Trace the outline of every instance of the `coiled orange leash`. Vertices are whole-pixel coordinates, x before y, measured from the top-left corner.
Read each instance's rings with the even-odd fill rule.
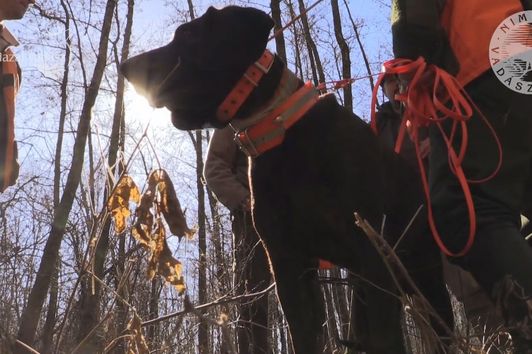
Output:
[[[403,104],[404,112],[395,147],[395,152],[399,153],[405,134],[408,121],[411,126],[411,138],[414,144],[427,204],[428,222],[434,238],[441,251],[448,256],[457,257],[465,255],[473,245],[476,231],[476,215],[472,196],[468,183],[483,183],[493,178],[499,172],[502,162],[502,147],[494,129],[463,88],[454,77],[442,69],[432,64],[427,64],[422,56],[414,61],[407,59],[396,59],[388,61],[383,64],[383,70],[379,76],[372,95],[371,112],[371,128],[377,133],[375,113],[378,90],[384,76],[393,74],[410,78],[406,91],[399,94],[394,97]],[[437,230],[434,219],[427,176],[420,152],[419,129],[435,123],[445,142],[448,149],[449,166],[458,179],[464,195],[469,217],[469,232],[466,244],[459,252],[453,253],[446,246]],[[468,180],[462,168],[462,164],[467,148],[468,141],[467,124],[475,109],[492,134],[497,145],[499,157],[497,165],[493,172],[488,176],[479,180]],[[443,120],[452,119],[450,134],[446,134],[442,126]],[[453,143],[460,128],[461,138],[458,152],[454,149]]]

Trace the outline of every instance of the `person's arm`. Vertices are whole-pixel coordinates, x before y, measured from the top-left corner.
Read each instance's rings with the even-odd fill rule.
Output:
[[[203,173],[207,184],[210,189],[219,201],[232,211],[241,207],[245,207],[246,202],[249,200],[249,186],[242,183],[237,177],[237,171],[235,171],[236,160],[238,152],[238,148],[233,139],[234,133],[230,127],[215,131],[212,136],[209,145]]]
[[[458,65],[449,46],[445,32],[440,23],[440,16],[445,6],[445,0],[392,0],[392,12],[391,17],[392,25],[393,47],[395,57],[416,60],[419,56],[423,56],[427,62],[441,67],[452,73],[457,73]]]

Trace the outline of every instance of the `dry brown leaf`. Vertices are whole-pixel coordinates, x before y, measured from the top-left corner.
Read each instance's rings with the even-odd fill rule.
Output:
[[[129,335],[127,342],[127,354],[149,354],[149,349],[144,336],[143,337],[141,325],[142,323],[140,318],[134,310],[134,314],[127,326],[127,331]]]
[[[166,281],[173,285],[180,295],[183,294],[186,289],[183,276],[182,275],[182,264],[176,259],[172,255],[172,254],[165,241],[165,245],[163,251],[160,256],[159,263],[159,274],[164,277]]]
[[[148,189],[141,197],[141,201],[136,210],[135,209],[136,220],[135,224],[132,229],[132,236],[141,244],[147,248],[151,249],[153,248],[151,235],[153,230],[154,216],[151,210],[153,206],[154,194],[152,190]]]
[[[149,179],[149,186],[155,186],[159,197],[157,201],[161,212],[162,212],[171,232],[180,238],[184,236],[191,238],[196,232],[187,226],[186,220],[175,191],[173,184],[166,171],[160,169],[151,173]]]
[[[151,279],[157,274],[161,276],[168,282],[174,286],[180,295],[183,294],[186,288],[182,274],[182,265],[178,260],[174,258],[166,240],[166,232],[162,220],[158,219],[156,228],[152,236],[154,247],[149,261],[147,274],[149,279]]]
[[[131,177],[125,174],[120,180],[113,193],[109,199],[107,205],[108,210],[110,211],[114,221],[116,233],[120,234],[126,229],[126,218],[130,215],[129,206],[129,202],[132,201],[138,204],[140,200],[140,193],[136,185]]]
[[[179,294],[183,294],[186,288],[182,274],[182,264],[173,257],[166,240],[166,229],[161,217],[164,216],[172,232],[180,237],[186,235],[191,236],[196,232],[188,228],[172,183],[165,170],[156,170],[149,175],[147,187],[135,211],[136,221],[132,229],[132,236],[146,249],[150,252],[150,258],[148,262],[147,275],[150,280],[158,274],[175,287]]]

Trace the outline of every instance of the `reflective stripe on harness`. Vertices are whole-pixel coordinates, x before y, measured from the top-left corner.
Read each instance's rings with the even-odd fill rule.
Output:
[[[320,97],[316,88],[311,83],[307,83],[296,91],[268,115],[252,126],[242,131],[236,133],[235,140],[246,155],[254,158],[267,151],[279,145],[283,142],[286,130],[292,126],[304,116],[318,101]]]

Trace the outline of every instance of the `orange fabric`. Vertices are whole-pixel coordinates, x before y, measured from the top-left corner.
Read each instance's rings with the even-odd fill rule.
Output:
[[[319,259],[318,262],[319,260],[318,268],[324,270],[329,270],[335,267],[335,265],[327,260]]]
[[[14,184],[13,178],[13,169],[17,162],[15,161],[16,157],[14,133],[15,105],[15,100],[20,84],[19,79],[18,66],[12,51],[8,48],[2,54],[2,73],[4,81],[3,92],[6,110],[7,120],[7,131],[2,136],[6,138],[6,142],[0,142],[6,146],[3,170],[3,174],[1,177],[0,191],[2,191],[9,186]],[[12,84],[6,84],[5,79],[11,75],[13,80]]]
[[[275,56],[270,51],[266,50],[265,51],[259,60],[251,65],[244,74],[229,94],[218,108],[217,113],[217,117],[220,122],[226,123],[232,120],[241,106],[246,100],[262,78],[264,74],[268,73],[274,60]]]
[[[492,36],[499,24],[507,17],[523,10],[521,0],[447,0],[441,19],[441,23],[447,34],[452,49],[460,65],[460,70],[456,76],[459,83],[464,86],[490,68],[489,57],[489,47]]]
[[[316,88],[310,83],[307,83],[289,97],[286,101],[275,109],[267,116],[262,119],[254,125],[242,131],[237,133],[235,139],[237,143],[246,154],[251,157],[256,157],[265,152],[279,145],[283,142],[286,130],[302,118],[308,110],[312,108],[319,99],[319,94]]]
[[[495,131],[488,121],[472,101],[456,78],[435,65],[427,65],[424,59],[420,57],[415,61],[404,59],[394,59],[383,64],[384,71],[379,77],[373,93],[371,109],[371,127],[377,133],[375,114],[376,99],[379,86],[386,74],[406,75],[412,78],[405,93],[399,95],[395,98],[402,102],[405,108],[403,119],[396,144],[396,150],[398,154],[405,134],[407,120],[412,124],[412,138],[415,148],[423,187],[425,194],[429,225],[435,240],[442,252],[449,256],[457,257],[465,255],[471,247],[474,241],[476,230],[476,215],[472,195],[468,184],[475,183],[482,183],[494,177],[501,167],[502,161],[502,148]],[[445,140],[449,154],[449,165],[456,176],[464,194],[470,222],[468,239],[463,249],[455,253],[450,251],[443,242],[436,227],[432,210],[428,180],[420,150],[420,143],[418,132],[420,128],[430,124],[436,124]],[[461,165],[467,148],[467,121],[472,117],[473,109],[477,111],[492,134],[498,147],[498,165],[492,174],[480,180],[471,180],[467,179]],[[452,127],[450,135],[446,134],[440,123],[447,119],[452,119]],[[453,147],[458,129],[462,130],[459,152]]]

